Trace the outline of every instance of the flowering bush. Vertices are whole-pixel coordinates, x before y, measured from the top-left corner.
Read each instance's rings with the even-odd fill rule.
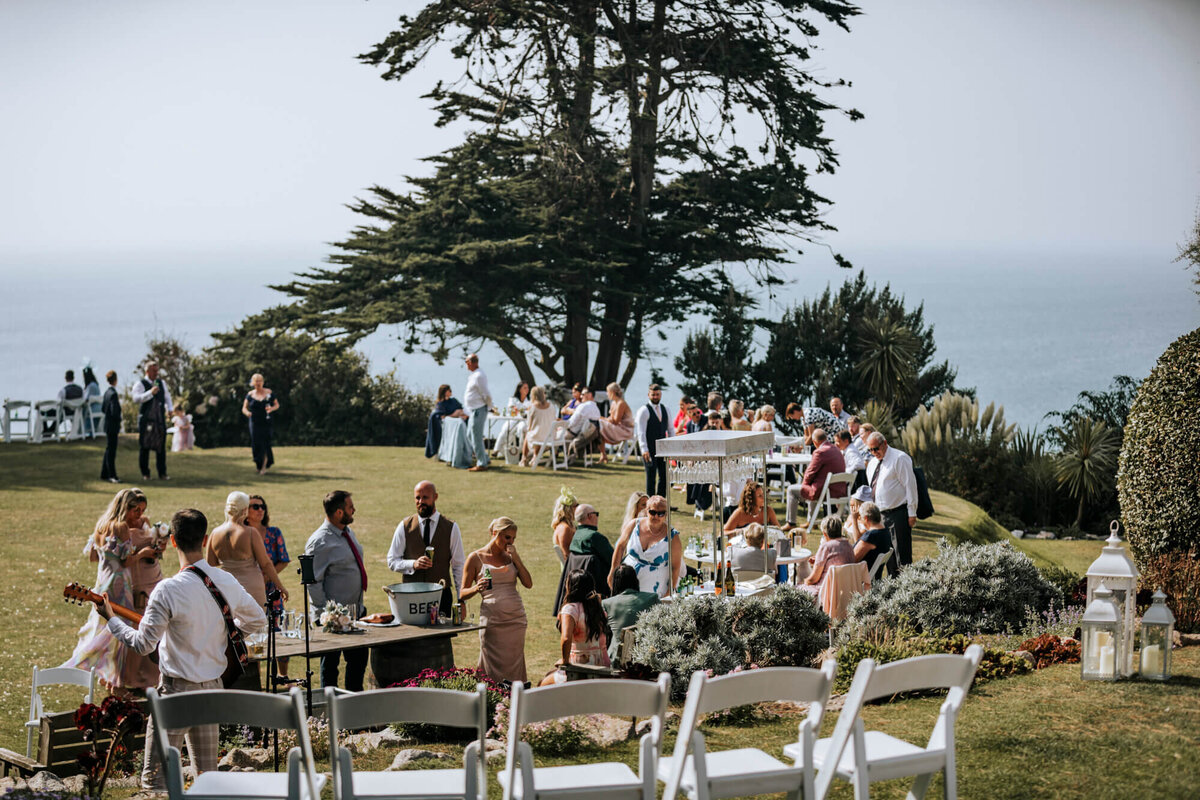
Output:
[[[490,678],[480,670],[464,668],[426,669],[417,676],[393,685],[397,687],[409,687],[432,688],[474,692],[478,683],[485,683],[487,698],[487,717],[490,737],[499,725],[496,721],[497,707],[508,700],[510,690],[508,686]],[[392,728],[403,735],[427,741],[459,740],[470,734],[468,730],[443,726],[414,723],[395,723]],[[506,727],[496,732],[501,739],[507,731]]]
[[[145,714],[139,705],[131,700],[111,695],[98,706],[90,703],[81,704],[74,715],[75,724],[82,733],[84,741],[90,743],[90,747],[78,755],[77,759],[83,769],[88,787],[88,796],[102,798],[106,781],[112,768],[130,755],[127,741],[130,736],[145,725]]]
[[[1030,652],[1035,658],[1035,668],[1040,669],[1058,663],[1079,663],[1081,656],[1081,646],[1079,641],[1072,639],[1064,639],[1058,636],[1046,633],[1021,643],[1020,649]]]
[[[330,740],[328,722],[326,718],[313,716],[308,718],[307,727],[314,760],[322,763],[330,758]],[[278,731],[280,752],[287,753],[294,747],[299,747],[299,739],[295,731],[290,729],[282,729]]]

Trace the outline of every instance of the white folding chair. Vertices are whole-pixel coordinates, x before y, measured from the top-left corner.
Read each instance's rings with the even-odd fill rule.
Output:
[[[337,693],[332,686],[326,689],[327,708],[330,722],[330,743],[334,794],[335,800],[422,798],[467,798],[471,800],[487,800],[487,780],[484,758],[487,723],[487,698],[485,684],[479,683],[475,692],[420,688],[396,688],[349,694]],[[402,775],[392,772],[367,772],[354,770],[350,750],[337,744],[337,732],[389,724],[395,722],[419,722],[474,729],[474,738],[465,749],[462,769],[405,770]]]
[[[9,443],[15,438],[22,438],[27,441],[32,438],[32,424],[33,412],[31,404],[27,401],[11,400],[6,399],[3,406],[2,431],[3,442]],[[23,427],[23,431],[16,431],[17,427]]]
[[[104,415],[101,404],[94,396],[85,411],[88,424],[88,428],[91,439],[104,434]],[[188,415],[189,422],[192,415]]]
[[[878,578],[886,565],[894,556],[897,549],[893,546],[884,556],[877,558],[874,565],[871,570],[869,576],[870,582],[873,586],[878,582]]]
[[[552,470],[567,469],[567,424],[563,421],[556,421],[550,438],[541,442],[531,443],[533,450],[533,456],[531,462],[531,468],[536,469],[540,462],[543,452],[548,451]]]
[[[817,792],[812,753],[832,687],[837,663],[827,659],[819,670],[794,667],[771,668],[738,673],[710,679],[702,670],[693,673],[673,754],[659,761],[659,777],[666,785],[664,800],[673,800],[681,791],[691,800],[783,793],[790,799],[815,800],[824,796],[824,791]],[[788,756],[792,763],[786,763],[758,748],[748,747],[713,752],[708,750],[704,734],[697,729],[701,715],[746,704],[778,700],[809,704],[807,716],[799,725],[798,739]],[[868,677],[874,662],[865,659],[858,668]],[[867,678],[857,676],[860,698]],[[849,735],[849,729],[843,733],[842,748]]]
[[[302,693],[294,686],[288,696],[237,690],[206,690],[161,696],[151,687],[146,693],[150,711],[155,723],[155,738],[147,746],[153,746],[161,764],[170,800],[227,800],[231,798],[285,798],[289,800],[318,800],[327,778],[315,771]],[[296,730],[299,745],[287,754],[287,773],[205,771],[197,776],[189,790],[184,790],[180,751],[169,744],[168,731],[217,724],[247,725],[253,727]]]
[[[813,749],[814,759],[823,774],[825,763],[836,764],[836,774],[852,783],[856,800],[868,800],[870,782],[915,776],[907,797],[919,800],[924,796],[935,773],[943,772],[945,799],[952,800],[957,797],[955,746],[955,725],[958,712],[969,689],[984,651],[979,644],[969,646],[964,655],[933,655],[916,657],[876,667],[869,680],[863,698],[864,702],[909,691],[945,688],[949,690],[927,744],[921,747],[879,731],[865,731],[861,718],[853,719],[853,737],[843,753],[828,749],[836,740],[836,736],[818,741]],[[788,745],[783,751],[790,756],[795,745]]]
[[[73,440],[85,438],[85,416],[88,412],[87,407],[88,403],[86,397],[62,400],[62,415],[58,430],[59,438],[65,440]]]
[[[653,800],[656,796],[656,771],[671,678],[663,672],[655,682],[609,679],[580,681],[527,690],[518,682],[512,690],[506,767],[497,777],[502,788],[504,800],[528,800],[559,797],[583,800],[594,798],[628,798],[632,800]],[[651,728],[639,741],[639,769],[636,775],[626,764],[615,762],[535,768],[532,747],[521,739],[522,727],[532,723],[592,713],[651,718]]]
[[[847,609],[854,596],[869,590],[872,583],[865,562],[853,563],[826,567],[826,572],[821,583],[818,599],[823,611],[835,622],[845,619]]]
[[[817,512],[823,509],[825,516],[831,516],[835,513],[841,513],[842,508],[847,507],[850,496],[850,489],[856,477],[856,472],[845,472],[841,473],[828,473],[821,492],[815,500],[808,503],[806,534],[811,532],[819,516]],[[840,484],[846,484],[846,494],[842,497],[836,498],[831,496],[830,487]]]
[[[30,423],[31,428],[30,439],[31,443],[40,443],[48,438],[53,438],[57,436],[62,422],[62,410],[60,402],[56,399],[35,402]],[[53,433],[46,433],[46,424],[53,424]]]
[[[31,696],[29,716],[25,725],[27,732],[27,740],[26,757],[32,758],[33,738],[40,728],[40,719],[45,712],[44,702],[39,691],[40,688],[55,685],[73,685],[87,688],[83,703],[92,703],[95,689],[95,668],[88,670],[71,667],[60,667],[40,670],[34,665],[31,686]]]

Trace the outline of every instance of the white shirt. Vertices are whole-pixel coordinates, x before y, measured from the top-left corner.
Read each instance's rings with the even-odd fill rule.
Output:
[[[841,422],[848,427],[848,424],[852,416],[844,409],[836,415]]]
[[[132,398],[133,402],[139,405],[148,401],[154,396],[152,390],[157,381],[151,381],[148,376],[143,376],[144,380],[150,381],[151,389],[143,389],[142,379],[135,381],[132,387]],[[165,382],[162,383],[162,394],[167,416],[170,416],[170,411],[174,408],[170,394]]]
[[[406,544],[406,534],[402,521],[396,528],[387,556],[389,570],[403,574],[412,574],[415,570],[415,560],[405,558]],[[451,557],[450,561],[451,571],[455,585],[455,595],[457,596],[461,589],[465,556],[460,528],[457,523],[452,523],[450,538]],[[429,518],[431,535],[435,532],[441,517],[440,513],[435,510]],[[423,518],[419,518],[419,525],[424,526]]]
[[[649,403],[640,406],[635,415],[635,435],[642,453],[648,452],[646,433],[650,412]],[[655,413],[659,416],[660,420],[665,419],[663,426],[663,438],[669,438],[672,434],[672,421],[670,415],[666,413],[663,406],[660,402],[654,406]]]
[[[873,469],[868,469],[868,482],[873,485],[874,502],[885,512],[907,503],[908,517],[915,517],[917,504],[917,486],[912,461],[909,455],[889,445],[883,457],[872,459]],[[879,475],[877,482],[874,477],[878,471]]]
[[[143,619],[136,629],[114,615],[106,625],[115,638],[142,655],[148,655],[159,645],[159,668],[164,675],[197,683],[221,678],[227,664],[225,655],[228,637],[221,609],[200,577],[183,569],[174,576],[159,582],[151,592]],[[265,632],[267,627],[265,612],[232,575],[202,561],[195,564],[211,578],[229,605],[234,624],[245,634]]]
[[[843,456],[845,464],[845,471],[850,472],[865,469],[865,461],[861,454],[855,446],[853,442],[844,449],[839,448]]]
[[[491,405],[491,397],[486,376],[482,369],[478,368],[470,372],[464,393],[463,405],[468,412],[478,408]]]
[[[574,410],[568,422],[568,428],[572,433],[579,434],[585,429],[585,423],[589,420],[596,419],[600,419],[601,415],[597,404],[593,399],[579,404]]]

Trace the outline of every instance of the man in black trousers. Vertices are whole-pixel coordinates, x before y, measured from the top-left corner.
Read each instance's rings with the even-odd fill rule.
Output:
[[[102,463],[101,479],[114,483],[120,483],[115,466],[115,461],[121,424],[121,410],[119,397],[116,388],[117,374],[114,370],[110,370],[105,374],[108,387],[103,398],[101,407],[104,417],[104,429],[107,443]]]
[[[147,363],[144,377],[133,385],[132,400],[140,405],[138,421],[139,443],[139,464],[143,481],[150,481],[149,456],[151,451],[155,452],[157,473],[160,480],[168,480],[165,449],[166,423],[167,410],[173,408],[169,390],[159,376],[159,365],[152,361]]]
[[[670,437],[671,429],[667,410],[661,405],[662,393],[658,384],[650,384],[648,394],[648,403],[639,409],[635,418],[636,435],[641,452],[646,476],[646,493],[650,496],[667,496],[666,462],[655,458],[657,440]]]

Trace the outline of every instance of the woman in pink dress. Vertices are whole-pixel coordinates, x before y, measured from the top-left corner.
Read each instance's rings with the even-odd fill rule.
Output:
[[[509,517],[498,517],[488,526],[492,537],[486,546],[473,552],[467,558],[464,566],[463,589],[459,598],[463,601],[482,594],[480,642],[478,669],[494,680],[501,681],[524,682],[527,678],[524,650],[527,622],[524,606],[516,587],[518,582],[527,589],[532,589],[532,577],[515,548],[517,524]]]
[[[612,632],[591,575],[586,570],[574,570],[567,577],[564,603],[558,615],[557,626],[560,630],[561,656],[556,663],[557,668],[540,681],[542,686],[566,682],[567,676],[561,666],[567,663],[583,665],[609,667],[611,663],[607,650],[607,643]]]
[[[607,385],[606,392],[610,401],[610,408],[609,415],[599,420],[599,430],[601,438],[604,444],[618,444],[632,439],[634,435],[634,419],[632,410],[624,398],[623,391],[619,384],[614,382]],[[607,449],[601,448],[601,463],[607,463]]]
[[[821,525],[822,541],[813,559],[811,571],[799,588],[815,596],[819,595],[821,586],[833,567],[855,563],[854,548],[843,536],[843,527],[840,518],[832,515],[824,519]]]

